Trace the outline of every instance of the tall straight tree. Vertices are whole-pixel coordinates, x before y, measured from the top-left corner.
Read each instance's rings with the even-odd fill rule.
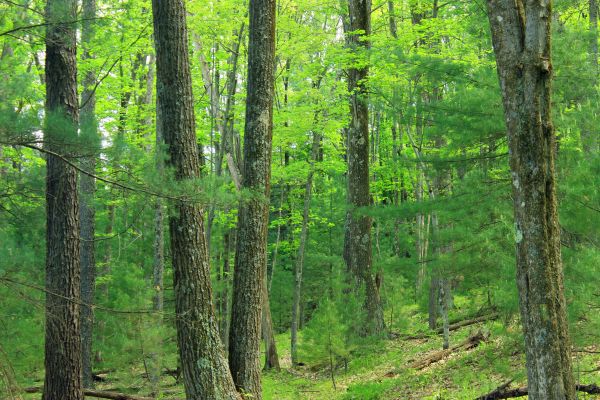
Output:
[[[47,152],[46,199],[46,311],[44,400],[83,400],[80,318],[80,280],[78,176],[76,169],[65,160],[73,156],[73,144],[77,141],[78,110],[76,50],[76,30],[77,0],[48,0],[46,4],[46,60],[45,71],[46,93],[46,116],[44,136],[44,147]]]
[[[505,118],[508,134],[513,191],[516,237],[517,284],[519,292],[521,320],[525,337],[529,398],[550,400],[575,399],[575,385],[572,374],[571,353],[564,293],[560,243],[560,228],[558,222],[555,171],[556,138],[551,119],[551,84],[552,80],[551,37],[552,1],[546,0],[488,0],[488,11],[505,113]]]
[[[219,400],[240,399],[232,380],[219,336],[218,327],[213,307],[208,255],[204,232],[203,207],[189,201],[179,200],[174,202],[174,209],[169,219],[174,282],[177,341],[187,399],[200,400]],[[192,89],[190,74],[185,4],[183,0],[152,0],[157,74],[158,130],[162,133],[168,149],[168,164],[174,169],[175,179],[179,182],[196,179],[200,176],[200,161],[196,139]]]
[[[236,386],[243,392],[252,395],[254,399],[261,399],[260,361],[261,320],[266,270],[266,265],[270,178],[274,82],[275,24],[275,0],[252,0],[249,7],[248,79],[247,90],[242,187],[252,193],[251,198],[241,202],[239,207],[233,292],[231,326],[229,341],[229,364]]]
[[[345,245],[347,252],[346,262],[359,291],[365,293],[365,305],[367,316],[364,333],[377,334],[384,330],[383,310],[378,286],[372,271],[371,218],[355,214],[357,208],[369,206],[371,202],[370,194],[369,155],[369,122],[367,81],[369,69],[364,61],[365,53],[370,47],[367,36],[371,33],[370,15],[371,11],[371,0],[348,0],[349,19],[345,25],[348,45],[355,56],[354,64],[348,69],[348,88],[350,95],[350,107],[351,121],[347,130],[348,198],[350,210],[346,226]]]
[[[83,383],[84,387],[93,387],[92,370],[92,344],[94,317],[92,305],[94,301],[95,285],[95,248],[94,244],[95,228],[95,212],[93,204],[96,189],[94,177],[81,172],[80,177],[80,206],[81,240],[80,246],[81,270],[81,298],[83,305],[81,309],[81,322]],[[83,83],[83,92],[81,98],[81,114],[80,129],[82,138],[86,146],[82,160],[82,165],[85,171],[94,172],[95,168],[95,154],[98,141],[97,126],[95,114],[96,99],[94,87],[96,79],[94,71],[90,69],[85,75]],[[94,19],[96,12],[96,0],[83,0],[83,24],[82,35],[83,59],[92,59],[89,49],[94,35]]]

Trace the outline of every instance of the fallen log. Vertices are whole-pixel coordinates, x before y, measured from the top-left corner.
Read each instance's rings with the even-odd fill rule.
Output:
[[[100,398],[112,400],[153,400],[152,398],[133,395],[115,392],[109,391],[104,391],[89,389],[84,389],[84,396],[89,397]],[[23,390],[26,393],[38,393],[42,392],[42,387],[30,387]]]
[[[494,313],[466,320],[459,321],[455,323],[449,324],[449,331],[454,331],[464,327],[491,320],[494,320],[498,318],[498,313],[494,312]],[[424,339],[428,338],[434,334],[443,334],[443,326],[430,333],[425,333],[414,335],[405,335],[401,337],[404,339],[409,340]]]
[[[508,387],[512,381],[512,380],[508,382],[501,385],[489,393],[479,397],[475,400],[495,400],[513,398],[520,397],[528,395],[528,390],[526,386],[510,389]],[[576,384],[576,390],[582,392],[589,394],[600,394],[600,386],[594,384],[584,385],[580,384]]]
[[[468,350],[476,347],[483,341],[487,340],[489,335],[478,331],[478,332],[470,336],[464,341],[447,349],[435,352],[420,360],[414,361],[409,367],[417,369],[422,369],[449,356],[452,353],[461,350]]]

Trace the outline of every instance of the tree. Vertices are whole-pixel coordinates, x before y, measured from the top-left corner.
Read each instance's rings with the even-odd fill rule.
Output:
[[[373,222],[369,216],[358,215],[357,209],[371,205],[369,165],[369,127],[368,94],[366,83],[369,68],[362,57],[366,56],[363,52],[369,48],[369,41],[364,37],[370,35],[370,25],[371,4],[370,0],[349,0],[349,21],[346,27],[347,41],[355,56],[354,64],[348,70],[348,90],[350,94],[350,107],[351,121],[347,130],[348,198],[350,209],[348,217],[345,247],[348,251],[347,266],[361,294],[364,289],[367,318],[364,332],[371,334],[379,334],[384,330],[383,309],[376,279],[372,272],[371,226]]]
[[[240,390],[253,396],[254,399],[261,400],[260,367],[260,357],[261,321],[266,270],[266,259],[269,203],[274,82],[275,24],[275,0],[258,0],[250,2],[249,17],[248,75],[242,180],[242,187],[251,193],[251,198],[240,203],[238,218],[238,228],[234,269],[231,327],[229,341],[229,365],[236,385]]]
[[[228,369],[213,307],[208,254],[204,231],[203,207],[188,200],[178,200],[173,203],[175,209],[169,219],[174,276],[177,341],[187,399],[239,399]],[[174,169],[176,181],[183,182],[200,178],[200,161],[196,139],[193,100],[189,61],[185,3],[181,0],[164,1],[153,0],[152,4],[156,53],[158,115],[158,129],[164,136],[164,141],[168,148],[168,164]]]
[[[508,133],[513,191],[516,243],[517,285],[519,292],[521,320],[525,337],[529,395],[530,399],[575,399],[575,385],[572,373],[570,344],[563,284],[560,233],[557,210],[555,167],[556,139],[551,116],[551,86],[552,82],[551,31],[552,10],[550,1],[488,0],[488,10]]]
[[[314,131],[310,159],[310,165],[308,175],[306,180],[304,198],[304,204],[301,231],[299,241],[298,253],[294,268],[294,288],[292,309],[291,334],[291,360],[293,365],[298,364],[297,345],[297,335],[300,316],[299,314],[300,308],[302,282],[302,278],[304,263],[305,249],[308,236],[308,227],[310,216],[310,204],[312,192],[313,178],[315,171],[315,162],[318,161],[318,154],[320,146],[320,135]]]
[[[46,93],[46,117],[44,135],[44,148],[47,152],[46,194],[46,294],[45,374],[43,400],[63,399],[68,400],[83,400],[80,318],[80,300],[79,208],[77,184],[77,170],[67,161],[75,155],[73,145],[76,141],[79,114],[77,92],[76,33],[75,19],[77,2],[73,0],[48,0],[46,4],[46,21],[48,25],[46,36],[46,62],[45,71]]]
[[[81,269],[81,299],[83,304],[81,308],[81,321],[83,384],[86,388],[93,387],[92,366],[92,343],[94,320],[93,308],[95,288],[95,212],[93,202],[96,189],[94,178],[86,173],[80,173],[80,206],[81,240],[80,247]],[[97,124],[95,114],[96,99],[94,87],[96,78],[94,72],[91,68],[85,75],[83,84],[84,88],[81,98],[81,135],[86,147],[84,151],[85,155],[82,159],[82,166],[85,171],[94,173],[95,167],[96,148],[98,143]],[[83,0],[83,17],[82,42],[84,49],[82,59],[87,60],[92,58],[89,51],[94,35],[93,21],[96,13],[96,0]]]

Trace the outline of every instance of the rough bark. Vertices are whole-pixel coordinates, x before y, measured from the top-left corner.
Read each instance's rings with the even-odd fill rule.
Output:
[[[369,132],[368,93],[366,82],[368,75],[368,67],[361,62],[359,66],[351,66],[348,70],[348,88],[350,95],[350,107],[351,121],[347,131],[348,196],[349,210],[347,221],[347,231],[345,247],[347,251],[347,265],[359,292],[365,291],[365,300],[366,319],[363,329],[365,334],[378,334],[384,331],[383,309],[379,291],[372,269],[371,226],[372,222],[370,217],[358,215],[357,209],[371,205],[369,189],[370,184],[369,165]],[[369,43],[363,36],[371,34],[370,23],[371,4],[370,0],[349,0],[349,21],[346,32],[348,45],[358,59],[366,56],[364,52],[369,48]]]
[[[223,256],[222,279],[222,290],[220,294],[221,298],[221,308],[220,336],[225,348],[227,354],[228,351],[230,318],[229,307],[230,302],[229,299],[229,289],[231,280],[230,277],[230,263],[231,241],[232,230],[228,229],[225,229],[223,240]]]
[[[153,255],[152,285],[153,289],[152,301],[154,314],[150,320],[151,324],[159,328],[163,325],[162,314],[164,303],[164,271],[165,267],[164,262],[165,258],[164,249],[164,209],[163,199],[156,197],[154,207],[154,232]],[[159,336],[154,343],[154,347],[150,351],[146,368],[148,373],[148,378],[152,388],[152,392],[155,397],[159,395],[160,391],[160,372],[162,359],[161,354],[162,341]],[[160,123],[156,123],[155,138],[155,162],[157,172],[160,177],[164,177],[164,162],[162,150],[164,144],[163,135],[160,129]],[[152,70],[153,66],[150,63],[147,80],[147,85],[151,87],[154,83]],[[150,103],[152,100],[152,92],[150,89],[144,101]],[[157,101],[156,114],[157,121],[161,118]],[[151,121],[146,121],[147,124],[151,124]]]
[[[529,399],[575,399],[575,385],[572,372],[570,343],[566,313],[557,208],[555,170],[556,139],[551,119],[551,90],[552,74],[551,51],[551,1],[488,0],[488,10],[507,126],[512,179],[515,221],[517,278],[521,318],[525,339],[529,394]]]
[[[43,400],[83,400],[80,316],[80,258],[78,182],[77,171],[58,157],[48,155],[46,159],[47,166],[46,185],[46,290],[45,375]],[[44,149],[70,157],[75,155],[68,144],[76,141],[79,112],[77,95],[76,32],[74,24],[64,22],[75,20],[77,3],[73,0],[48,0],[46,4],[46,21],[48,25],[46,36],[46,64],[45,69],[46,91],[46,117],[44,135]]]
[[[89,388],[93,387],[92,367],[92,344],[94,320],[94,315],[92,305],[94,301],[96,268],[95,263],[95,211],[93,203],[96,189],[94,178],[86,174],[80,173],[80,207],[81,239],[80,248],[81,270],[81,300],[83,304],[81,308],[81,322],[83,383],[84,387]],[[95,114],[95,107],[96,103],[94,86],[96,79],[94,71],[89,69],[84,79],[83,86],[80,128],[82,138],[86,146],[82,160],[82,169],[94,173],[96,164],[95,160],[98,141],[97,124]],[[92,59],[88,49],[91,45],[94,34],[93,20],[96,13],[96,0],[83,0],[83,18],[84,22],[82,31],[83,59]]]
[[[258,400],[262,399],[260,379],[260,349],[262,308],[266,269],[266,254],[270,185],[270,166],[271,158],[274,81],[275,23],[275,0],[257,0],[250,2],[249,18],[248,73],[242,180],[242,187],[251,193],[250,198],[241,202],[239,208],[232,306],[231,330],[229,340],[229,364],[235,383],[239,390]]]
[[[177,341],[187,399],[205,399],[239,399],[228,369],[213,307],[208,254],[204,232],[203,209],[200,205],[178,199],[173,205],[175,209],[169,220],[173,263]],[[159,109],[158,129],[163,133],[169,156],[168,164],[173,167],[176,180],[180,182],[199,178],[201,171],[195,132],[194,112],[189,60],[185,5],[182,0],[164,1],[152,0],[157,73],[157,98]]]
[[[263,299],[264,299],[262,315],[262,332],[265,348],[265,361],[264,368],[265,370],[272,369],[279,371],[280,367],[278,354],[274,336],[272,320],[270,308],[269,293],[267,287],[267,278],[265,274],[265,283],[262,288],[263,292]]]

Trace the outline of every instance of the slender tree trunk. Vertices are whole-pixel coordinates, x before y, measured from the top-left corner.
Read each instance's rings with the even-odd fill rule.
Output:
[[[302,277],[304,262],[305,249],[308,236],[308,226],[310,215],[310,206],[312,191],[312,185],[314,173],[314,166],[318,156],[320,141],[320,135],[313,132],[313,141],[311,153],[310,167],[305,187],[303,216],[300,236],[299,241],[298,254],[295,265],[294,274],[294,288],[292,309],[291,332],[291,359],[292,365],[298,365],[297,344],[297,334],[299,322],[301,297]]]
[[[228,369],[213,307],[207,246],[204,232],[203,211],[201,206],[185,200],[179,200],[172,205],[176,208],[170,218],[171,251],[173,259],[175,301],[175,313],[178,347],[187,399],[194,400],[228,400],[239,399]],[[175,172],[175,179],[182,182],[200,178],[200,160],[196,141],[193,100],[189,62],[185,4],[182,0],[163,1],[152,0],[157,73],[157,100],[159,108],[158,129],[164,136],[165,143],[168,147],[169,161]]]
[[[551,1],[488,0],[488,9],[507,126],[513,187],[516,239],[517,284],[519,292],[521,319],[525,338],[529,399],[575,399],[575,385],[572,372],[570,343],[566,313],[557,208],[555,170],[556,138],[551,119],[551,90],[552,74],[551,51]]]
[[[589,0],[589,18],[590,40],[589,51],[591,64],[593,68],[593,94],[590,99],[593,108],[597,104],[599,96],[597,92],[599,67],[598,56],[598,4],[597,0]],[[583,121],[582,138],[584,152],[588,154],[598,150],[600,144],[600,140],[597,128],[596,110],[592,109],[593,113],[589,120]]]
[[[78,188],[77,170],[59,158],[49,154],[46,159],[47,166],[46,183],[46,291],[45,374],[43,400],[83,400],[80,316],[80,240]],[[51,152],[57,152],[68,158],[75,156],[73,149],[67,144],[76,142],[78,118],[76,43],[76,27],[69,21],[76,20],[76,0],[48,0],[46,4],[46,21],[48,25],[46,35],[46,64],[45,69],[46,91],[46,116],[44,134],[44,148]]]
[[[266,255],[270,185],[270,167],[271,159],[274,80],[275,26],[275,0],[256,0],[250,2],[249,15],[248,78],[244,143],[243,178],[242,186],[253,194],[251,198],[241,203],[239,208],[237,241],[234,274],[231,327],[229,342],[229,364],[236,386],[242,391],[249,394],[258,400],[262,398],[260,378],[260,348],[262,309],[266,270]]]
[[[350,95],[350,112],[352,117],[348,132],[348,199],[350,207],[347,229],[348,268],[354,278],[357,288],[365,288],[365,306],[367,317],[364,326],[364,334],[378,334],[384,332],[383,308],[378,287],[372,268],[371,228],[372,222],[370,217],[355,215],[355,209],[371,205],[369,189],[369,159],[368,94],[365,80],[368,76],[368,67],[348,68],[348,87]],[[360,57],[365,57],[364,53],[369,47],[369,42],[363,37],[370,34],[370,22],[371,4],[370,0],[349,0],[349,26],[347,42],[350,48]],[[354,34],[360,30],[365,34]]]
[[[598,4],[597,0],[589,0],[589,21],[591,37],[590,44],[590,52],[591,62],[595,73],[599,72],[598,71],[598,11]],[[594,80],[597,81],[597,78]]]
[[[81,311],[82,362],[83,384],[85,388],[93,388],[92,367],[92,344],[94,321],[94,315],[92,305],[95,300],[95,240],[95,217],[94,200],[96,188],[94,177],[81,173],[80,178],[80,206],[81,240],[80,247],[81,269],[81,299],[83,304]],[[80,129],[82,138],[86,146],[82,160],[82,169],[94,173],[96,164],[95,159],[99,140],[97,130],[97,124],[95,114],[95,105],[96,101],[94,87],[96,79],[94,71],[89,69],[83,81],[84,90],[81,99],[81,114]],[[94,37],[93,20],[96,14],[96,0],[83,0],[83,19],[82,42],[84,49],[82,59],[92,59],[88,50]]]

